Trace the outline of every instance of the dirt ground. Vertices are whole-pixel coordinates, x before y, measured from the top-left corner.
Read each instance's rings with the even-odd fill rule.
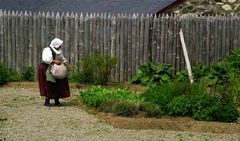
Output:
[[[83,105],[79,100],[79,91],[89,87],[88,85],[82,85],[70,84],[72,94],[70,98],[62,100],[63,106],[59,108],[55,107],[50,108],[43,106],[43,101],[38,94],[38,84],[35,82],[31,83],[27,82],[17,82],[11,83],[0,88],[0,141],[7,140],[52,140],[52,131],[56,131],[57,136],[53,140],[79,140],[80,137],[83,140],[122,140],[124,135],[129,140],[159,140],[163,141],[172,140],[220,140],[224,141],[227,140],[240,141],[240,123],[228,123],[214,122],[196,121],[190,118],[182,117],[175,118],[169,117],[155,118],[133,117],[129,118],[123,117],[119,117],[109,114],[98,112]],[[144,91],[145,88],[135,85],[130,85],[124,84],[119,87],[126,87],[133,91],[140,92]],[[55,121],[48,121],[53,117]],[[53,123],[57,125],[46,126]],[[26,135],[32,132],[32,136]]]

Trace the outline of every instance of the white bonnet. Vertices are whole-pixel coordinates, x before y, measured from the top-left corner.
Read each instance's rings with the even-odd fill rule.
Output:
[[[50,46],[56,48],[58,48],[62,45],[63,41],[58,38],[56,38],[52,40]]]

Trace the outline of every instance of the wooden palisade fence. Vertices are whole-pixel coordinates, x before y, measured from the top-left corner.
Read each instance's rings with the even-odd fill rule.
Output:
[[[92,54],[96,51],[103,55],[117,56],[119,60],[115,68],[111,74],[111,81],[127,81],[133,76],[140,65],[152,60],[158,63],[165,63],[172,64],[177,70],[186,68],[181,47],[179,32],[181,27],[183,30],[187,48],[189,53],[189,57],[192,65],[200,63],[209,65],[226,56],[234,49],[240,47],[240,16],[175,16],[163,15],[158,17],[150,15],[130,14],[108,14],[104,13],[78,14],[68,13],[64,14],[44,12],[34,13],[28,12],[0,11],[0,62],[4,62],[9,67],[17,70],[21,70],[27,66],[34,66],[36,69],[41,60],[41,53],[43,48],[49,45],[51,40],[55,37],[65,40],[63,49],[65,56],[71,64],[74,64],[83,57],[84,53]]]

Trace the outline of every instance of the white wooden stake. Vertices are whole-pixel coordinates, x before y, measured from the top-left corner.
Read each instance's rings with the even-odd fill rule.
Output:
[[[186,44],[185,43],[183,33],[181,28],[180,31],[180,37],[183,51],[185,59],[187,69],[190,82],[191,82],[192,85],[193,82],[193,77],[190,63],[187,50],[186,48]]]

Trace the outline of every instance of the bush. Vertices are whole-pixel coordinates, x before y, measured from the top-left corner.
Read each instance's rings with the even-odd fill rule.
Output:
[[[25,67],[22,72],[22,80],[29,81],[34,81],[34,78],[35,70],[33,66],[27,66],[29,67]]]
[[[218,97],[202,93],[203,94],[194,94],[183,96],[178,97],[176,98],[168,104],[168,111],[170,115],[175,116],[188,116],[192,117],[197,120],[211,121],[215,121],[230,122],[236,121],[239,116],[239,112],[238,112],[236,107],[230,99],[228,100],[220,101],[222,100]]]
[[[82,66],[82,68],[80,71],[76,71],[74,75],[75,80],[76,80],[81,83],[88,83],[101,84],[105,84],[108,82],[109,78],[110,75],[109,75],[112,69],[115,65],[117,61],[117,58],[115,57],[105,56],[101,56],[101,55],[97,53],[93,56],[87,55],[86,54],[80,62]],[[79,78],[76,78],[77,77]]]
[[[167,106],[168,113],[169,115],[178,116],[192,116],[192,108],[193,104],[191,100],[191,97],[197,95],[195,96],[204,95],[208,93],[200,86],[196,83],[193,84],[188,86],[184,94],[185,95],[179,96],[177,97],[172,100]]]
[[[189,84],[179,83],[165,83],[167,84],[158,85],[150,88],[145,91],[142,95],[144,97],[144,101],[147,102],[155,104],[161,107],[162,107],[163,110],[166,111],[166,105],[176,97],[182,95],[187,91]]]
[[[130,83],[135,84],[140,84],[146,86],[146,85],[149,86],[155,84],[162,84],[168,82],[170,82],[171,78],[173,77],[171,73],[172,69],[172,66],[168,64],[157,64],[153,62],[149,62],[146,64],[141,65],[137,71],[135,76],[134,76],[130,82]]]
[[[145,112],[146,112],[147,116],[152,117],[159,117],[163,115],[163,112],[160,107],[154,104],[146,102],[144,102],[139,105],[139,110]]]
[[[238,75],[237,77],[233,78],[235,79],[231,81],[227,91],[228,94],[229,92],[229,97],[230,97],[234,100],[232,101],[238,105],[236,106],[240,106],[240,80],[239,82],[240,78]]]
[[[9,77],[9,81],[21,81],[22,79],[21,74],[16,71],[12,69],[8,69]]]
[[[0,63],[0,85],[6,84],[9,80],[9,74],[6,66],[5,65]]]
[[[237,69],[239,70],[240,68],[240,49],[237,49],[233,51],[232,54],[225,59],[225,62],[229,62],[232,67],[232,68]]]
[[[212,121],[216,121],[231,122],[236,121],[239,115],[239,114],[236,107],[230,100],[221,101],[219,97],[207,95],[199,95],[201,96],[196,96],[192,97],[193,109],[193,118],[199,120]]]
[[[190,116],[191,118],[192,114],[192,104],[190,100],[190,97],[188,96],[181,96],[174,98],[167,106],[167,110],[169,115],[174,116]]]
[[[240,115],[239,111],[238,111],[236,106],[232,100],[231,99],[228,99],[224,100],[221,104],[220,109],[219,107],[218,112],[216,119],[216,121],[231,122],[237,121],[237,120]]]
[[[134,103],[127,101],[121,101],[119,102],[114,104],[113,107],[113,112],[115,115],[122,116],[132,116],[136,114],[137,114],[137,107]]]

